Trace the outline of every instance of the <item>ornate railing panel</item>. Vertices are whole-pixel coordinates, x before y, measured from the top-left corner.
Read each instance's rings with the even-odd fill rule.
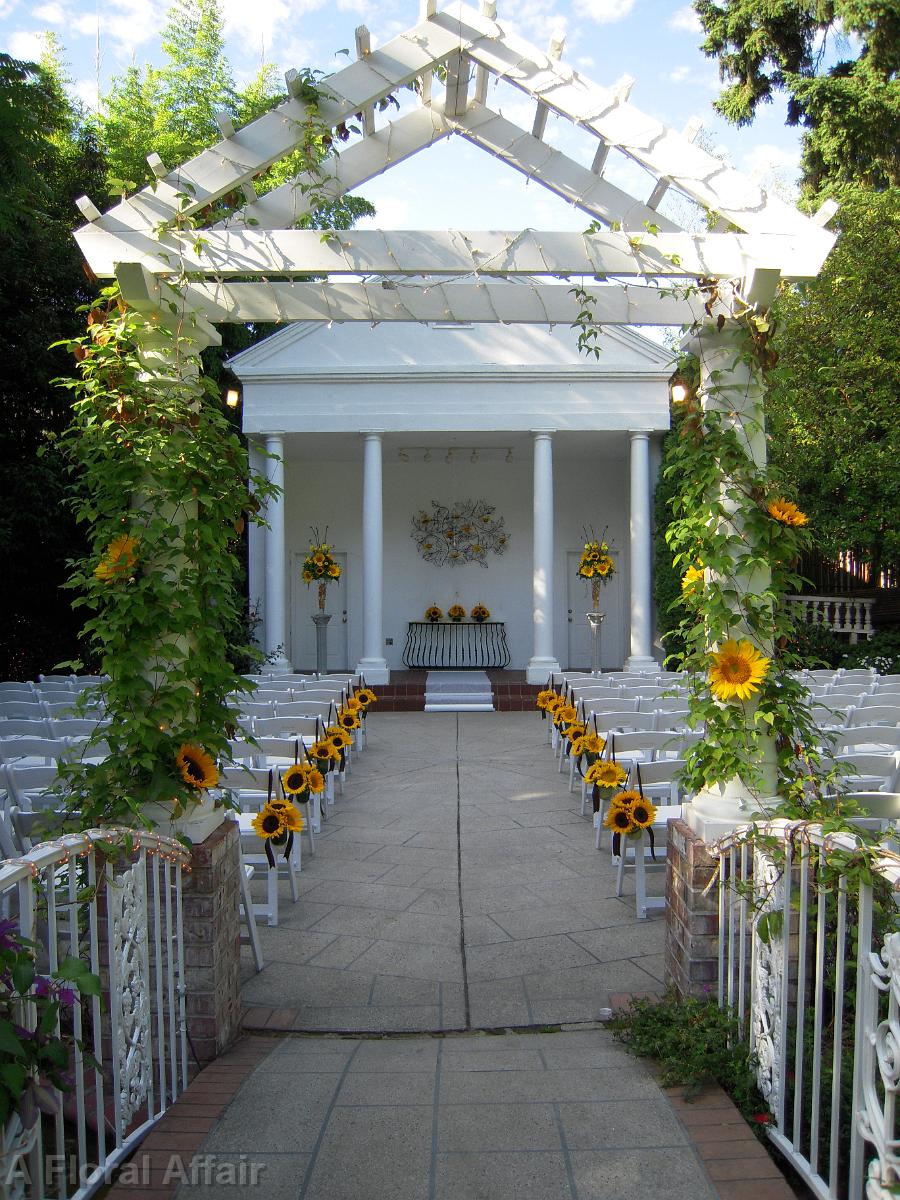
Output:
[[[798,611],[794,614],[804,623],[819,626],[824,626],[836,633],[848,635],[850,644],[855,644],[861,639],[871,639],[875,632],[872,620],[873,598],[857,598],[846,596],[812,595],[787,597],[787,602]]]
[[[900,1138],[897,1126],[897,1093],[900,1082],[900,919],[896,896],[900,887],[900,857],[886,850],[876,856],[870,875],[848,866],[858,845],[852,834],[826,834],[820,825],[779,820],[759,825],[748,842],[746,829],[719,841],[719,1004],[732,1012],[754,1053],[757,1084],[772,1116],[768,1134],[818,1198],[829,1200],[886,1200],[900,1191]]]
[[[182,929],[182,870],[190,860],[182,844],[155,834],[119,829],[95,829],[37,845],[23,858],[0,861],[0,917],[15,919],[23,936],[39,946],[37,972],[51,975],[67,957],[80,958],[101,981],[101,996],[77,996],[56,1029],[73,1039],[70,1092],[54,1092],[56,1112],[25,1127],[15,1117],[0,1134],[0,1200],[84,1200],[109,1183],[113,1173],[188,1084],[188,1069]],[[28,1002],[23,1007],[22,1024],[35,1028]]]

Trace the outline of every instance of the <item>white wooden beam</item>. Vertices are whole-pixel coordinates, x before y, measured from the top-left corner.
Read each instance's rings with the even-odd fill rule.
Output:
[[[124,263],[117,268],[116,276],[123,299],[136,311],[153,318],[155,322],[190,339],[198,350],[208,345],[221,345],[221,335],[207,318],[210,309],[201,297],[188,298],[185,294],[177,292],[168,284],[159,280],[136,263]]]
[[[235,132],[235,128],[230,116],[225,111],[217,110],[214,115],[218,127],[223,139],[227,139],[233,137]]]
[[[314,184],[316,193],[334,200],[351,191],[428,146],[450,135],[454,128],[438,111],[428,108],[418,108],[395,119],[366,139],[354,143],[322,163],[322,177],[315,179],[304,173],[259,197],[251,191],[250,203],[235,215],[217,224],[214,228],[249,227],[272,229],[292,227],[310,208],[310,194],[306,189]]]
[[[155,275],[171,276],[187,271],[215,278],[258,274],[270,278],[312,273],[328,275],[557,276],[676,278],[707,276],[742,279],[754,267],[780,268],[784,277],[801,278],[816,274],[819,264],[802,241],[798,247],[791,235],[776,235],[660,233],[654,236],[611,232],[587,234],[552,231],[333,231],[324,236],[319,230],[205,230],[202,234],[169,232],[156,239],[143,233],[112,233],[91,223],[74,234],[97,276],[110,276],[121,262],[139,262]]]
[[[752,180],[720,162],[705,150],[631,105],[627,99],[627,80],[612,88],[598,87],[562,64],[553,62],[528,43],[505,30],[501,38],[491,35],[475,11],[462,3],[453,10],[452,25],[484,29],[484,36],[474,41],[466,52],[475,62],[508,81],[629,156],[658,177],[669,177],[675,186],[709,210],[723,214],[731,223],[749,232],[768,233],[790,232],[808,238],[822,262],[834,240],[797,210],[774,195],[763,192]],[[434,21],[451,25],[451,15],[438,13]]]
[[[99,220],[102,215],[100,211],[86,195],[82,195],[76,199],[75,203],[77,208],[88,221],[93,222]]]
[[[218,322],[331,321],[445,321],[526,324],[572,324],[581,307],[566,284],[518,284],[490,281],[409,286],[402,283],[389,289],[378,283],[273,281],[269,283],[211,282],[188,284],[186,298]],[[689,324],[703,317],[702,297],[687,300],[661,294],[659,289],[637,285],[596,285],[591,289],[595,317],[602,325],[640,325],[667,326]]]
[[[239,188],[274,162],[292,152],[301,141],[307,109],[303,102],[293,97],[182,165],[152,188],[147,187],[109,210],[102,219],[112,227],[143,228],[150,230],[179,214],[190,216],[227,193]],[[467,44],[460,34],[430,19],[376,49],[362,62],[355,62],[321,81],[318,116],[331,127],[339,124],[367,103],[376,103],[412,81],[424,71],[434,69]]]
[[[444,108],[444,115],[449,118],[453,118],[464,113],[466,109],[470,70],[470,62],[463,54],[453,56],[448,60]]]
[[[365,25],[361,25],[356,28],[355,37],[357,56],[358,60],[365,60],[371,55],[371,33]],[[365,104],[361,110],[364,135],[368,136],[375,132],[374,108],[374,104]]]
[[[597,175],[601,175],[607,159],[610,149],[609,144],[601,140],[598,143],[591,166],[590,171]]]
[[[598,177],[562,152],[550,147],[492,110],[473,103],[466,114],[454,123],[461,136],[488,151],[537,183],[607,224],[616,224],[627,230],[644,231],[645,222],[655,223],[661,230],[675,232],[680,226],[654,213],[649,207],[606,180]]]
[[[542,139],[545,131],[549,110],[543,101],[538,101],[535,113],[532,131],[532,136],[538,139]],[[562,55],[565,39],[564,34],[558,33],[551,37],[548,49],[548,55],[552,61],[559,61]]]
[[[152,152],[146,156],[146,160],[154,176],[158,179],[165,179],[168,173],[168,170],[157,152]]]

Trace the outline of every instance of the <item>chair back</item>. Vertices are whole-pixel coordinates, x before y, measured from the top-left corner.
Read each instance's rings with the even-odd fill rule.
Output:
[[[13,764],[4,764],[3,771],[11,801],[22,809],[30,811],[60,804],[60,800],[58,795],[47,796],[48,791],[55,786],[58,780],[57,766],[17,766]]]
[[[852,752],[889,752],[900,749],[900,727],[883,725],[863,725],[835,732],[828,741],[834,755]]]
[[[307,715],[289,715],[280,717],[257,718],[254,723],[254,737],[258,740],[274,738],[307,737],[316,737],[322,724],[317,717],[311,717]]]
[[[305,757],[303,744],[297,745],[298,739],[291,737],[278,737],[267,736],[259,738],[260,752],[267,766],[274,766],[295,762],[295,754],[299,750],[298,756],[300,761],[305,761]]]
[[[871,704],[853,709],[848,722],[851,727],[862,725],[878,725],[895,726],[900,725],[900,706]]]
[[[0,697],[0,718],[39,720],[48,715],[45,710],[40,699],[37,695],[33,695],[32,700],[8,700]]]
[[[4,738],[0,737],[0,760],[4,763],[26,765],[23,760],[32,760],[28,765],[52,766],[59,758],[70,757],[71,745],[66,739],[54,739],[46,737],[20,737]]]
[[[635,711],[619,710],[593,713],[591,717],[592,721],[596,716],[596,725],[599,732],[604,735],[614,732],[618,735],[638,731],[655,731],[656,719],[655,713],[640,713]]]
[[[73,708],[76,698],[72,693],[70,700],[44,700],[42,703],[44,713],[48,718],[55,719],[69,717],[74,717],[81,715]]]
[[[66,737],[89,737],[103,722],[93,718],[60,718],[48,720],[48,722],[52,736],[57,738]],[[0,724],[0,735],[4,732],[2,724]]]
[[[0,719],[0,737],[28,736],[33,737],[46,737],[52,735],[52,723],[42,716],[34,719],[26,718]]]
[[[275,709],[273,701],[258,701],[240,700],[239,705],[240,713],[244,716],[250,716],[254,718],[259,718],[270,717],[274,715]]]
[[[325,724],[329,724],[337,719],[337,705],[335,700],[326,700],[294,701],[276,705],[276,717],[280,718],[287,716],[320,718]]]

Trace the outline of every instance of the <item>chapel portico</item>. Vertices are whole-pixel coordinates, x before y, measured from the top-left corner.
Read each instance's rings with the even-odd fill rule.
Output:
[[[230,364],[243,383],[243,425],[264,469],[263,450],[284,460],[266,469],[286,490],[267,529],[251,534],[249,595],[263,620],[263,643],[276,671],[310,666],[313,660],[311,609],[314,599],[298,578],[297,565],[313,528],[324,531],[344,559],[346,580],[329,629],[329,665],[359,669],[372,682],[387,682],[391,670],[402,669],[407,623],[420,620],[428,604],[484,603],[506,630],[512,668],[526,669],[528,681],[540,683],[561,666],[588,666],[586,611],[590,606],[588,584],[571,578],[571,557],[581,550],[585,526],[608,530],[619,566],[615,580],[604,588],[603,665],[653,671],[650,515],[659,439],[668,426],[669,353],[657,344],[625,328],[606,332],[599,360],[582,358],[567,327],[393,324],[373,333],[361,326],[291,326],[233,359]],[[485,501],[504,522],[509,539],[504,554],[486,555],[485,564],[437,565],[422,560],[411,536],[411,517],[436,501],[452,505],[469,498]]]

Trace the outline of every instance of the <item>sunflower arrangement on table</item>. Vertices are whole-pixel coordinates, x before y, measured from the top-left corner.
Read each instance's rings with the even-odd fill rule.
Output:
[[[490,619],[490,612],[484,604],[478,603],[471,610],[470,616],[476,623],[482,623]]]
[[[449,607],[447,614],[451,621],[458,623],[464,619],[466,615],[465,609],[462,605],[455,603]]]

